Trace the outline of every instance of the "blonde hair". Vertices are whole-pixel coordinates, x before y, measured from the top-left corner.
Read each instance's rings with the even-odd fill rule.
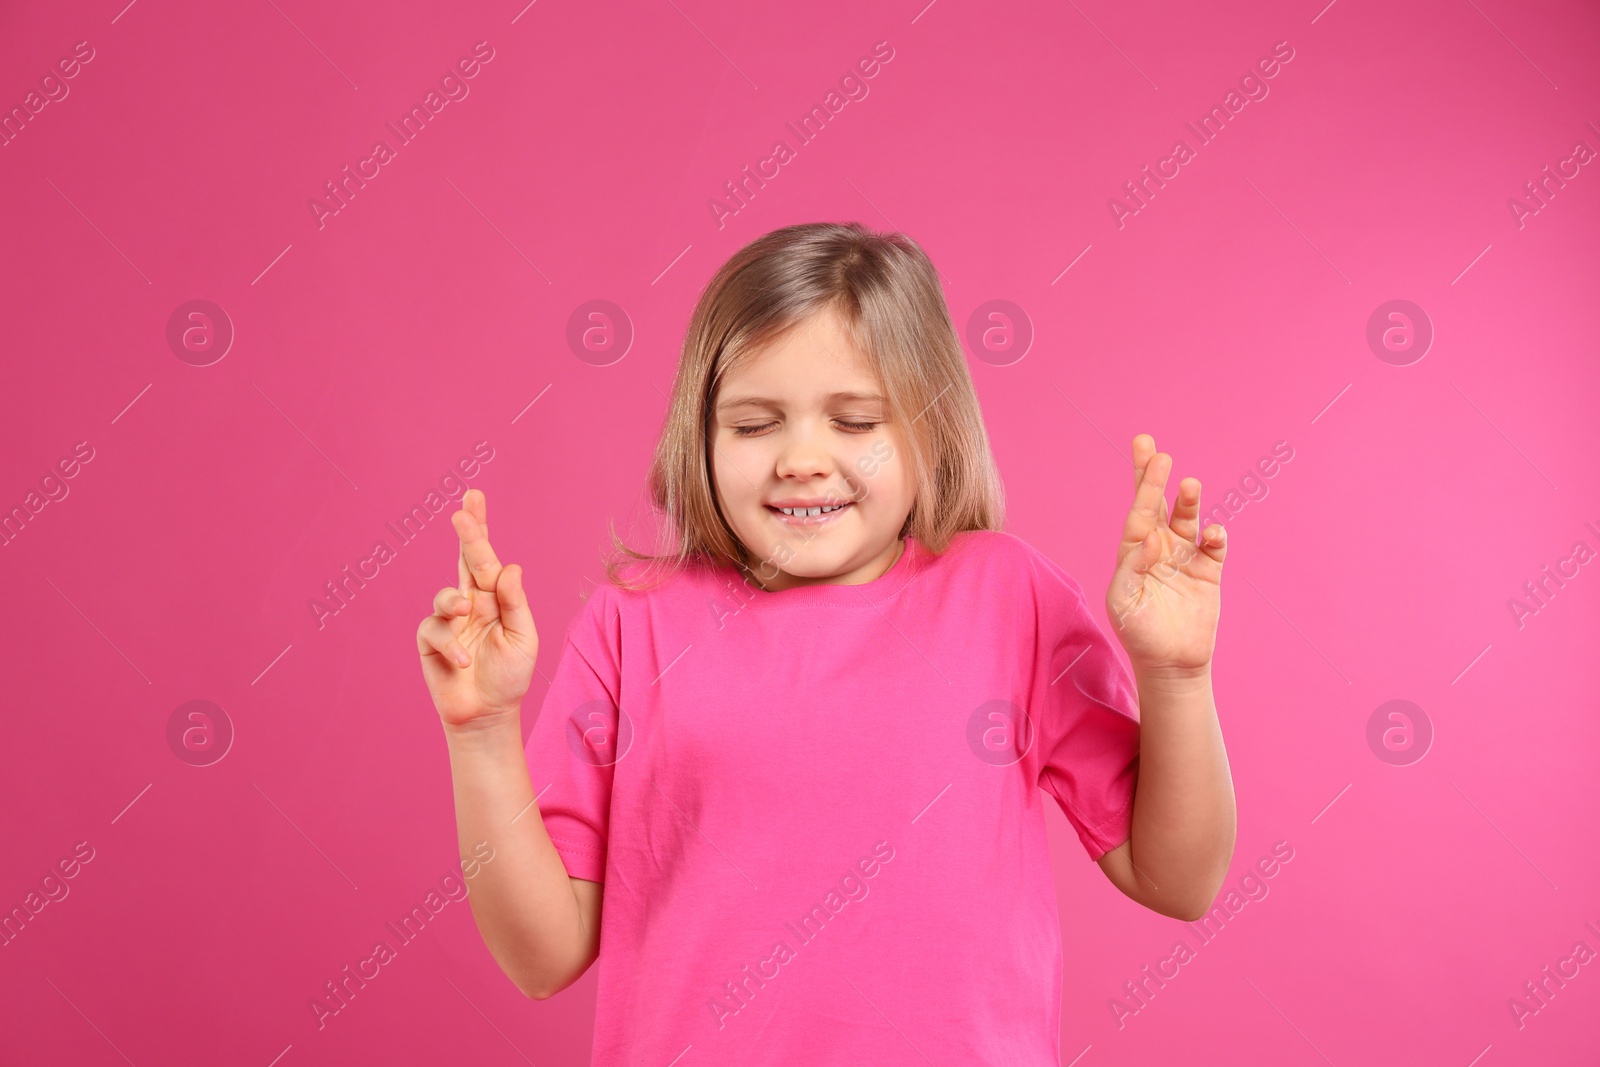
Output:
[[[858,222],[798,224],[771,231],[739,249],[714,275],[701,294],[687,328],[668,410],[649,474],[650,498],[677,543],[661,554],[636,553],[611,532],[614,555],[605,561],[608,580],[624,589],[656,584],[640,575],[620,573],[630,561],[647,561],[649,571],[671,573],[691,563],[731,564],[748,572],[751,556],[722,515],[712,483],[710,452],[714,398],[725,375],[759,355],[764,345],[815,313],[832,311],[880,380],[890,420],[899,427],[916,477],[915,501],[899,536],[910,535],[937,555],[963,530],[999,530],[1004,518],[1004,494],[964,354],[931,260],[916,242],[899,232],[875,233]]]

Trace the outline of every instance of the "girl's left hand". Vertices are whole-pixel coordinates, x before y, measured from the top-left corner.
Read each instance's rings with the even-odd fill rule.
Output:
[[[1153,437],[1142,433],[1134,438],[1135,496],[1118,549],[1118,561],[1106,597],[1107,611],[1135,669],[1180,675],[1201,674],[1209,669],[1219,618],[1221,572],[1227,539],[1221,525],[1209,525],[1197,546],[1200,482],[1192,477],[1181,480],[1174,509],[1169,518],[1164,492],[1174,463],[1170,455],[1156,452]]]

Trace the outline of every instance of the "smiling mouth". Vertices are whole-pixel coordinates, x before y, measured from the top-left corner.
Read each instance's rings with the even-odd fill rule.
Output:
[[[853,506],[853,502],[846,502],[841,504],[810,507],[778,508],[767,504],[766,509],[779,521],[787,525],[806,526],[819,526],[831,523]]]

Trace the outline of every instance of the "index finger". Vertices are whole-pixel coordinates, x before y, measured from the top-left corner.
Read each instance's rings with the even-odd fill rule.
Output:
[[[1136,492],[1143,479],[1144,469],[1156,452],[1153,436],[1142,432],[1133,439],[1132,445],[1134,476],[1134,485]]]
[[[457,524],[455,512],[451,514],[451,524],[458,537],[458,587],[463,596],[469,596],[474,587],[474,583],[466,561],[465,552],[463,547],[465,536],[460,525]],[[472,491],[468,488],[461,501],[459,510],[468,512]]]
[[[1151,435],[1142,433],[1133,438],[1133,461],[1136,496],[1139,488],[1143,481],[1146,469],[1157,453],[1155,443]],[[1168,522],[1168,513],[1164,491],[1158,509],[1158,522]]]
[[[460,536],[461,552],[459,566],[459,577],[463,594],[469,594],[474,588],[487,592],[494,592],[502,566],[488,540],[486,518],[486,503],[481,490],[470,490],[463,500],[463,510],[452,516],[452,524]]]
[[[1156,453],[1144,466],[1133,503],[1126,519],[1123,536],[1124,547],[1140,543],[1162,520],[1165,502],[1164,491],[1171,469],[1170,456],[1163,460],[1165,453]]]

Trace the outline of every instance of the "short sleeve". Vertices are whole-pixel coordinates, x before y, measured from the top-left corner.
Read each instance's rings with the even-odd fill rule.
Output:
[[[621,622],[616,594],[610,585],[598,586],[568,626],[555,672],[526,742],[525,751],[532,784],[544,825],[570,876],[602,883],[606,859],[610,800],[619,735],[628,733],[627,720],[620,710]]]
[[[1037,622],[1033,706],[1028,709],[1037,727],[1040,746],[1040,787],[1052,795],[1077,833],[1089,857],[1094,861],[1130,838],[1139,760],[1140,731],[1137,689],[1108,636],[1096,620],[1078,582],[1037,551],[1030,557]]]

